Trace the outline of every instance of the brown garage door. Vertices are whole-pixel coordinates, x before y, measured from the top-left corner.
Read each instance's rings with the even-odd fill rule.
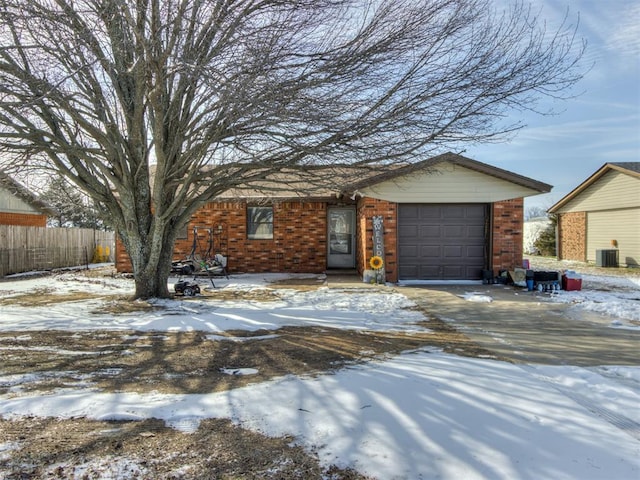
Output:
[[[482,278],[482,271],[485,267],[485,254],[487,239],[485,226],[487,206],[483,204],[449,204],[445,205],[423,204],[401,204],[399,208],[398,244],[399,248],[399,276],[401,280],[474,280]]]

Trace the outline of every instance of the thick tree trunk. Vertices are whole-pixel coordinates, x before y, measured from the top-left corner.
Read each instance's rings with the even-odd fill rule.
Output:
[[[164,297],[168,296],[168,289],[165,285],[165,291],[163,296],[160,290],[161,279],[151,270],[147,270],[142,274],[138,274],[135,278],[135,283],[136,287],[134,296],[136,299],[143,298]]]
[[[171,266],[173,243],[172,244],[163,246],[160,255],[150,255],[145,258],[139,258],[135,262],[132,256],[132,263],[134,267],[135,295],[135,299],[160,298],[166,298],[170,297],[170,293],[168,285],[168,280],[171,270]]]
[[[160,258],[156,261],[147,263],[146,267],[140,272],[134,273],[135,285],[135,299],[160,298],[166,298],[170,296],[170,292],[168,286],[168,279],[170,271],[171,259]]]
[[[131,259],[135,284],[135,293],[134,298],[138,299],[157,298],[167,298],[171,296],[168,284],[168,279],[171,272],[171,264],[176,235],[174,230],[169,223],[160,222],[156,218],[150,231],[141,233],[137,230],[121,232],[121,238]]]

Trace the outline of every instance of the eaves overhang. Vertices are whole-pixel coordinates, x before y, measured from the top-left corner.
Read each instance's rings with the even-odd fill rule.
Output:
[[[640,179],[640,162],[610,162],[605,164],[555,204],[547,210],[548,212],[553,214],[558,212],[562,208],[596,182],[606,174],[611,171],[617,171]]]
[[[449,163],[457,165],[521,186],[539,193],[549,193],[554,186],[509,171],[474,160],[452,152],[448,152],[429,159],[386,171],[378,175],[369,177],[351,186],[353,192],[366,187],[370,187],[383,182],[409,176],[418,172],[433,169],[439,164],[444,163]]]

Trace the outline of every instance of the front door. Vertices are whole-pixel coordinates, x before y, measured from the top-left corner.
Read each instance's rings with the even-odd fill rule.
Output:
[[[355,210],[351,208],[330,208],[328,211],[328,245],[327,268],[355,268]]]

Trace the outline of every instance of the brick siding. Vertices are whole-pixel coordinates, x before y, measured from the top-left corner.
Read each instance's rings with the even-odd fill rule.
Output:
[[[385,253],[384,264],[386,281],[393,282],[398,282],[397,255],[397,204],[367,197],[360,199],[358,203],[356,240],[357,244],[357,271],[361,276],[366,269],[370,269],[369,261],[373,253],[373,216],[383,216],[384,240],[384,249]]]
[[[558,220],[558,259],[565,260],[572,260],[585,262],[587,260],[586,241],[586,212],[572,212],[560,214]]]
[[[492,241],[491,250],[491,267],[496,273],[502,270],[512,270],[513,268],[522,266],[523,254],[523,199],[519,198],[494,203],[492,209],[492,217],[491,222],[493,230],[491,237]]]
[[[115,236],[115,255],[114,253],[116,271],[120,272],[131,273],[133,270],[131,261],[130,257],[123,244],[118,233]]]
[[[193,216],[188,228],[186,238],[178,239],[174,251],[174,259],[184,259],[191,253],[193,242],[193,227],[198,227],[198,236],[196,255],[205,256],[208,246],[208,233],[205,229],[214,229],[214,253],[220,253],[228,258],[227,270],[231,273],[258,273],[279,272],[302,273],[320,273],[325,271],[327,251],[326,235],[327,223],[327,208],[325,202],[278,202],[273,204],[274,239],[247,239],[247,204],[243,202],[213,202],[206,205]],[[131,264],[126,253],[117,256],[119,271],[131,271]],[[118,252],[125,249],[119,244]]]
[[[206,253],[208,239],[206,229],[210,228],[219,233],[215,235],[215,251],[228,257],[228,272],[265,273],[272,272],[321,273],[326,270],[327,258],[327,202],[280,202],[274,204],[274,238],[269,240],[247,239],[246,202],[215,202],[207,204],[194,215],[185,236],[176,242],[174,259],[183,259],[191,252],[193,240],[193,226],[199,227],[198,254]],[[397,204],[366,197],[358,200],[356,227],[356,268],[360,275],[369,267],[368,263],[373,251],[373,234],[372,216],[383,216],[384,232],[386,281],[398,282],[397,255]],[[491,224],[493,228],[489,253],[489,265],[496,273],[500,270],[509,270],[522,265],[523,249],[523,198],[494,203],[491,210]],[[118,271],[131,271],[131,261],[118,238],[116,248],[116,264]]]
[[[14,213],[0,212],[0,225],[28,226],[35,227],[46,227],[47,217],[46,215],[36,214]]]

